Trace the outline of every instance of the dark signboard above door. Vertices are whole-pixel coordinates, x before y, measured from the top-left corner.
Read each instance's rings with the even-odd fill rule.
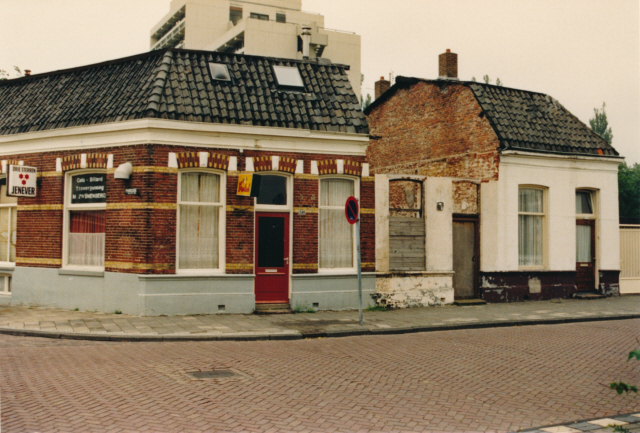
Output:
[[[92,173],[90,174],[84,174],[73,176],[71,184],[71,204],[106,203],[106,173]]]

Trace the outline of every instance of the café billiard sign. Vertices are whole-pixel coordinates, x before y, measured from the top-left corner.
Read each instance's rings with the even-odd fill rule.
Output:
[[[7,196],[20,197],[36,197],[37,185],[37,168],[35,167],[16,165],[7,165]]]
[[[77,175],[72,177],[71,188],[71,204],[106,203],[106,173],[92,173],[90,174]]]

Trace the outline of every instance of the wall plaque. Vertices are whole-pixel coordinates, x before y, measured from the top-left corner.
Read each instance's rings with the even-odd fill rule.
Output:
[[[106,203],[106,173],[93,173],[77,175],[72,177],[71,194],[71,204],[77,204],[100,203]]]

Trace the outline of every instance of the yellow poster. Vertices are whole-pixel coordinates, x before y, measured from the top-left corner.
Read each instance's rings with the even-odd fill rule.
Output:
[[[237,195],[242,196],[247,196],[247,197],[251,196],[251,189],[253,178],[253,174],[240,174],[239,176],[237,190]]]

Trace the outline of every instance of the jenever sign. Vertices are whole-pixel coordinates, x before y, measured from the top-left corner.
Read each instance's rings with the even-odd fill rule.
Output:
[[[37,183],[37,168],[28,166],[16,165],[7,165],[7,196],[20,197],[36,197]]]

